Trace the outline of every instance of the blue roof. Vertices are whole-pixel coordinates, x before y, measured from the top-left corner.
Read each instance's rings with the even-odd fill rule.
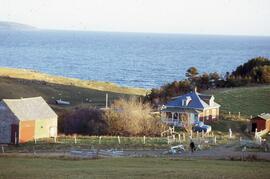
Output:
[[[194,91],[189,93],[188,93],[184,95],[177,97],[173,100],[169,101],[165,106],[168,107],[175,107],[186,108],[199,109],[203,110],[204,108],[213,107],[220,107],[220,105],[214,102],[210,105],[206,101],[213,97],[212,95],[207,95],[198,93]],[[184,104],[183,100],[188,102],[188,104]]]

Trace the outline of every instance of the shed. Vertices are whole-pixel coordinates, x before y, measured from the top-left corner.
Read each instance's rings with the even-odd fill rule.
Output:
[[[36,139],[42,138],[55,137],[57,136],[57,122],[58,118],[57,115],[50,107],[42,97],[32,97],[34,98],[10,99],[3,99],[0,103],[0,143],[22,143]]]
[[[254,132],[256,131],[256,128],[258,132],[266,129],[269,130],[270,130],[270,114],[268,113],[263,113],[251,119],[251,131]]]

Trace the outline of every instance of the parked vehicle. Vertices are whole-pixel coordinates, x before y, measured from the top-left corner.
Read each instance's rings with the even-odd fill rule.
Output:
[[[195,125],[193,127],[193,131],[196,132],[198,132],[196,131],[200,132],[204,131],[206,133],[210,132],[212,129],[210,125],[206,125],[202,122],[197,122],[199,123],[195,123]]]

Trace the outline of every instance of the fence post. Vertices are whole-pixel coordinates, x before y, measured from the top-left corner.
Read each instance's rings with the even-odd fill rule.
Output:
[[[77,139],[75,134],[74,137],[74,143],[77,144]]]
[[[216,144],[216,136],[214,136],[214,144]]]
[[[144,135],[143,140],[143,144],[147,143],[146,142],[146,139]]]
[[[229,110],[229,117],[231,117],[231,112]]]
[[[238,115],[239,119],[241,117],[241,113],[239,111]]]
[[[183,141],[186,141],[185,137],[185,133],[183,133]]]
[[[34,140],[35,145],[37,141],[35,137]]]
[[[257,132],[258,132],[256,127],[255,132],[255,138],[257,138]]]
[[[230,127],[229,129],[229,137],[231,140],[232,136],[232,131]]]
[[[36,155],[35,147],[33,145],[33,154]]]
[[[57,138],[58,137],[54,136],[54,143],[57,143]]]
[[[181,142],[181,135],[179,133],[178,136],[179,142]]]
[[[101,144],[101,136],[99,136],[99,144]]]
[[[262,138],[259,136],[258,140],[259,138],[259,145],[263,144],[262,143]]]
[[[120,137],[118,135],[118,143],[121,144]]]
[[[4,146],[2,144],[2,153],[5,153]]]
[[[167,138],[167,144],[170,144],[169,137],[168,135]]]

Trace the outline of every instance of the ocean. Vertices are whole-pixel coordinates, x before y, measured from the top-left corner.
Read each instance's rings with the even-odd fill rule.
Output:
[[[227,36],[207,35],[162,34],[136,33],[91,32],[69,31],[4,31],[0,32],[0,66],[4,67],[23,68],[36,70],[50,74],[76,78],[87,80],[94,80],[112,82],[124,86],[148,88],[158,87],[168,82],[185,78],[185,72],[189,67],[194,66],[198,69],[200,73],[207,72],[218,72],[224,74],[250,59],[259,56],[270,57],[270,37]]]

